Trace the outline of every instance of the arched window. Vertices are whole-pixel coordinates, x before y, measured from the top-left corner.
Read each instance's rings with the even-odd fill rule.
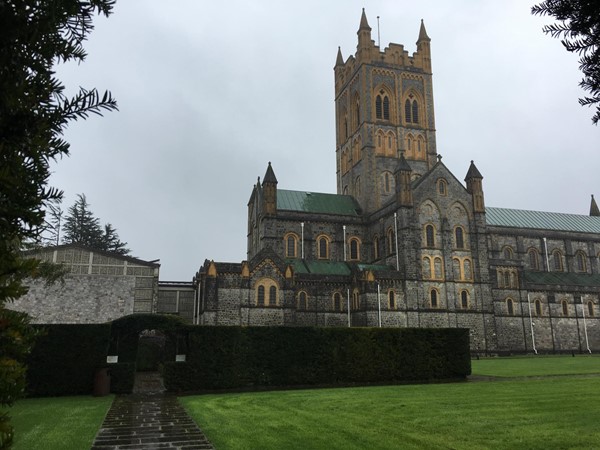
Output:
[[[376,132],[376,153],[382,155],[384,155],[386,150],[385,149],[385,136],[383,130],[379,129]]]
[[[393,229],[389,228],[387,234],[387,245],[388,255],[391,255],[395,253],[395,246],[394,233]]]
[[[383,99],[383,119],[385,120],[389,120],[390,118],[390,103],[389,99],[387,95],[385,95]]]
[[[435,230],[433,226],[434,225],[429,224],[425,226],[425,234],[426,246],[429,247],[434,247],[435,245]]]
[[[536,299],[535,302],[535,314],[536,316],[540,316],[542,315],[542,311],[541,302],[539,299]]]
[[[297,309],[302,310],[306,310],[307,308],[307,296],[306,292],[302,291],[298,293],[297,304]]]
[[[395,292],[392,290],[391,289],[388,293],[388,301],[389,309],[395,309],[396,307]]]
[[[357,310],[360,309],[360,301],[358,289],[353,291],[352,302],[352,308],[353,310]]]
[[[373,239],[373,252],[374,258],[375,260],[379,259],[379,237],[377,236],[376,235]]]
[[[452,260],[452,264],[454,279],[457,280],[461,280],[463,276],[463,275],[461,271],[461,261],[457,258],[453,258]]]
[[[562,258],[562,254],[559,250],[555,250],[552,252],[553,258],[553,263],[555,272],[556,271],[562,271],[563,269]]]
[[[360,101],[358,95],[355,95],[354,101],[353,116],[353,124],[355,131],[359,127],[361,119],[360,108]]]
[[[359,175],[355,180],[355,187],[354,192],[355,190],[355,196],[358,197],[361,195],[361,180]]]
[[[512,270],[510,274],[511,282],[509,287],[518,288],[518,279],[516,271]]]
[[[410,159],[414,159],[415,158],[413,145],[414,141],[413,135],[409,133],[405,138],[405,154],[406,158]]]
[[[594,303],[591,301],[590,300],[587,304],[588,311],[588,315],[589,317],[593,317],[594,315]]]
[[[350,242],[350,260],[359,260],[360,258],[360,251],[359,253],[360,246],[360,242],[358,238],[351,238],[349,244]]]
[[[362,158],[362,148],[361,150],[362,143],[360,139],[355,139],[352,146],[353,150],[352,156],[353,160],[353,165],[356,165]]]
[[[468,293],[466,290],[462,290],[464,291],[461,291],[461,308],[463,309],[467,309],[468,307],[469,302],[468,299]]]
[[[438,308],[438,293],[436,289],[431,289],[430,294],[430,307],[433,308]]]
[[[582,251],[577,251],[575,257],[576,255],[576,267],[577,271],[582,272],[586,272],[587,268],[586,259],[587,259],[585,253]]]
[[[321,236],[317,238],[317,255],[318,259],[329,259],[329,241],[328,237],[324,236]]]
[[[285,242],[285,254],[286,258],[297,258],[297,250],[298,238],[294,233],[290,233],[286,235],[284,240]]]
[[[440,196],[446,196],[447,194],[447,183],[445,179],[441,178],[437,181],[438,192]]]
[[[278,286],[276,282],[272,279],[268,278],[263,278],[258,280],[255,286],[256,304],[258,306],[277,306],[278,302]]]
[[[429,279],[433,278],[432,271],[432,269],[431,258],[425,256],[422,261],[423,265],[422,269],[423,273],[423,278],[425,279]]]
[[[419,106],[417,101],[414,97],[413,94],[409,94],[409,98],[405,102],[405,115],[406,123],[410,123],[419,124]]]
[[[462,227],[459,226],[455,228],[455,244],[457,249],[464,249],[464,231]]]
[[[260,306],[264,306],[265,304],[265,288],[263,285],[259,285],[257,291],[257,305]]]
[[[343,123],[344,137],[344,141],[347,140],[347,139],[349,135],[348,124],[348,120],[346,114],[344,117]]]
[[[417,138],[416,142],[417,146],[416,151],[416,159],[426,160],[426,150],[425,141],[423,137],[424,136],[418,135]]]
[[[512,299],[508,298],[506,301],[507,314],[511,316],[515,315],[514,314],[514,304]]]
[[[511,287],[510,282],[510,274],[507,270],[507,272],[504,272],[504,287]]]
[[[568,304],[566,300],[562,300],[561,302],[562,312],[563,316],[568,316]]]
[[[435,257],[434,260],[434,273],[435,279],[441,280],[444,276],[443,273],[443,266],[442,259],[439,257]]]
[[[504,248],[503,252],[504,256],[504,259],[513,259],[513,251],[511,247],[508,246]]]
[[[387,172],[387,171],[383,173],[383,185],[384,189],[383,189],[385,194],[390,194],[391,192],[391,180],[392,178],[390,172]]]
[[[388,131],[387,136],[387,144],[385,152],[387,156],[391,156],[394,157],[397,155],[396,140],[396,136],[392,131]]]
[[[390,102],[389,98],[385,92],[382,89],[376,97],[376,118],[379,119],[390,120]]]
[[[540,267],[539,262],[539,255],[537,250],[531,247],[528,251],[530,268],[533,270],[539,270]]]
[[[416,100],[413,100],[412,105],[412,123],[416,123],[415,124],[419,123],[419,109],[418,104]]]
[[[335,292],[333,295],[333,310],[337,312],[342,311],[342,304],[341,295],[339,292]]]

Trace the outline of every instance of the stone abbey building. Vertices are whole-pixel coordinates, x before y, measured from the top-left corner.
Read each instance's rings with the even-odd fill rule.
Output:
[[[357,53],[344,60],[340,49],[334,66],[336,118],[336,194],[281,190],[273,167],[269,164],[264,177],[253,188],[248,205],[247,260],[235,264],[206,260],[191,282],[159,281],[159,264],[73,246],[62,246],[41,250],[36,257],[69,265],[71,273],[63,284],[47,287],[33,282],[29,293],[11,306],[29,312],[37,323],[101,322],[138,312],[172,313],[198,325],[384,327],[464,327],[470,329],[472,350],[490,353],[600,351],[600,210],[592,197],[589,216],[488,207],[485,203],[483,177],[473,162],[465,164],[464,183],[444,165],[436,144],[430,40],[422,23],[418,34],[417,51],[410,56],[402,45],[391,44],[382,51],[371,39],[371,31],[364,10],[359,25]]]
[[[371,38],[371,30],[363,9],[355,55],[344,59],[339,49],[334,69],[336,117],[336,167],[337,195],[280,189],[274,169],[269,162],[264,178],[254,186],[248,205],[247,260],[237,264],[206,260],[194,279],[198,301],[197,323],[207,325],[446,327],[470,328],[472,350],[490,352],[577,351],[600,350],[600,213],[593,197],[589,216],[497,208],[485,206],[483,177],[473,162],[465,166],[464,185],[443,163],[436,146],[430,41],[422,22],[415,52],[411,56],[402,45],[391,44],[382,51]]]

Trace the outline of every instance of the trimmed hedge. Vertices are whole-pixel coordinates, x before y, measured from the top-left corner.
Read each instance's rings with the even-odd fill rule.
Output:
[[[165,363],[164,378],[166,388],[171,391],[194,391],[277,386],[362,384],[367,383],[391,383],[464,378],[471,373],[468,329],[335,328],[239,327],[189,327],[189,349],[185,363]]]
[[[106,358],[110,337],[111,328],[110,324],[62,324],[60,325],[47,325],[41,326],[42,334],[38,337],[27,362],[28,367],[27,378],[27,390],[30,395],[41,396],[49,396],[90,394],[93,389],[95,371],[99,368],[106,366]]]
[[[111,380],[111,392],[117,394],[128,394],[133,391],[136,369],[136,363],[116,363],[107,365]]]

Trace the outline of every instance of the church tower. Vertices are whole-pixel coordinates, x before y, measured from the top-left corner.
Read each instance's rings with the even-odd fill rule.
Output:
[[[354,196],[365,212],[369,213],[394,200],[396,192],[394,176],[402,154],[412,170],[412,177],[421,176],[436,163],[436,150],[430,41],[422,21],[417,42],[417,51],[410,56],[402,45],[392,43],[382,51],[371,38],[371,29],[363,8],[360,21],[356,54],[345,61],[339,48],[335,66],[336,146],[337,192]]]

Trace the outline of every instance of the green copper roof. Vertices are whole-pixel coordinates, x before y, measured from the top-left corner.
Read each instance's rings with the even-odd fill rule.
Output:
[[[366,270],[379,271],[385,271],[396,270],[392,267],[387,265],[377,264],[358,264],[358,268],[362,271]]]
[[[548,284],[570,286],[574,286],[591,287],[600,286],[600,275],[596,274],[576,273],[552,272],[541,272],[525,271],[524,276],[525,282],[533,284]]]
[[[540,229],[581,232],[586,233],[600,233],[600,217],[594,217],[582,215],[559,213],[532,211],[492,207],[486,207],[486,219],[487,225],[495,226],[521,228]]]
[[[289,260],[289,262],[293,267],[296,273],[328,275],[340,275],[347,276],[351,274],[350,268],[345,262],[314,260],[299,260]]]
[[[319,213],[343,215],[354,216],[359,216],[360,207],[351,196],[345,195],[319,193],[300,191],[295,191],[278,189],[277,194],[277,209],[282,210],[299,211],[313,213]]]

